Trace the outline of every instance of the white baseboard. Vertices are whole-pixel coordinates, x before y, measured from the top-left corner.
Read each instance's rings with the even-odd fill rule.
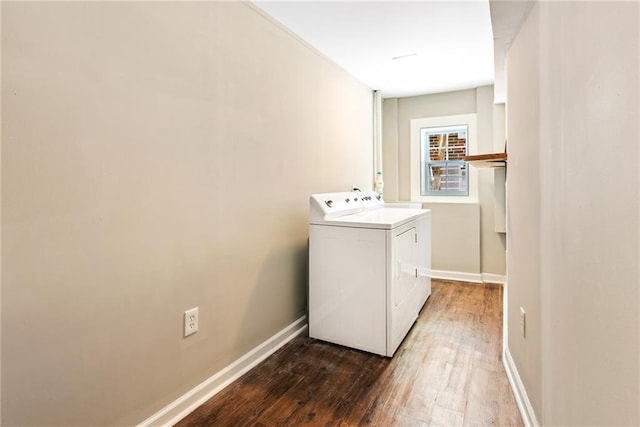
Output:
[[[495,283],[504,285],[506,281],[506,276],[490,273],[473,273],[449,271],[437,270],[431,270],[431,277],[437,279],[461,281],[476,283]]]
[[[508,348],[504,349],[503,359],[503,363],[518,407],[523,419],[524,425],[528,427],[538,427],[539,425],[538,421],[516,367]]]
[[[482,275],[479,273],[473,273],[459,272],[449,271],[435,270],[431,270],[431,277],[437,279],[450,280],[470,282],[478,283],[482,283]]]
[[[223,369],[189,391],[139,424],[138,427],[155,426],[172,426],[216,394],[294,338],[307,330],[307,316],[303,316],[259,345]]]
[[[482,273],[482,281],[486,283],[493,283],[498,284],[505,285],[506,281],[506,276],[504,275],[500,275],[492,273]]]

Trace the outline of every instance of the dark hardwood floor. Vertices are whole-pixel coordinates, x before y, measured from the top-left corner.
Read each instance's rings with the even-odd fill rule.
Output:
[[[414,326],[394,356],[390,359],[326,343],[303,336],[298,337],[208,401],[180,422],[178,426],[294,426],[302,425],[341,426],[361,425],[384,426],[417,426],[422,425],[455,426],[464,425],[487,426],[523,425],[501,361],[502,289],[499,285],[483,285],[449,281],[433,280],[433,292]]]

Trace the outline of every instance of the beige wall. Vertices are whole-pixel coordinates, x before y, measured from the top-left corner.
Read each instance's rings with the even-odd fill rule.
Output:
[[[476,113],[478,126],[478,153],[489,153],[494,151],[494,123],[503,124],[500,120],[494,120],[493,87],[488,86],[475,89],[403,98],[388,98],[383,101],[383,166],[385,185],[384,197],[388,201],[410,201],[410,123],[411,119]],[[479,203],[462,204],[450,203],[430,203],[424,205],[433,211],[433,250],[432,269],[473,274],[486,273],[504,275],[506,266],[505,255],[505,235],[495,232],[494,221],[494,202],[493,171],[481,168],[478,172],[479,180],[478,193]],[[457,244],[452,243],[452,235],[456,238]],[[504,132],[501,128],[497,133]],[[499,108],[497,114],[502,114]]]
[[[453,203],[423,203],[423,208],[431,209],[432,215],[431,233],[432,237],[432,270],[463,273],[481,273],[480,252],[480,206],[476,203],[467,203],[463,204]]]
[[[372,92],[249,5],[235,2],[90,2],[16,3],[2,2],[2,425],[125,425],[141,421],[304,314],[306,310],[307,221],[309,193],[344,190],[354,183],[369,189],[372,178]],[[196,306],[200,308],[200,332],[188,338],[182,338],[182,311]]]
[[[639,80],[639,32],[640,11],[638,3],[586,2],[538,2],[508,52],[508,98],[507,103],[509,154],[508,183],[508,260],[509,312],[524,307],[527,311],[527,338],[518,337],[518,317],[509,313],[509,347],[540,422],[545,425],[640,425],[640,235]],[[603,161],[612,156],[621,162]]]
[[[507,136],[508,144],[507,193],[507,235],[508,305],[507,316],[509,349],[535,412],[539,414],[542,406],[541,385],[541,354],[542,350],[540,332],[541,315],[540,300],[540,211],[539,134],[538,67],[537,8],[531,12],[530,18],[521,29],[508,54],[507,106],[508,112]],[[519,323],[520,307],[526,312],[526,338],[522,336]]]
[[[497,233],[495,228],[496,192],[494,185],[494,168],[477,168],[479,181],[478,188],[478,198],[480,206],[480,253],[481,273],[506,274],[506,237],[504,233]],[[500,115],[500,110],[494,108],[493,99],[493,85],[476,88],[476,106],[478,130],[478,154],[495,152],[494,147],[494,134],[504,133],[504,128],[500,127],[494,130],[494,123],[502,125],[499,119],[494,120],[494,115]]]

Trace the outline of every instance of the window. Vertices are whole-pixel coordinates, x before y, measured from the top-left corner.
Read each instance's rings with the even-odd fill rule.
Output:
[[[467,152],[467,145],[468,125],[463,125],[454,126],[429,128],[421,128],[421,192],[421,196],[435,195],[468,196],[468,183],[467,164],[463,159]]]
[[[477,171],[463,160],[463,156],[477,152],[476,123],[476,114],[464,114],[462,115],[433,117],[414,119],[410,121],[410,137],[411,141],[410,162],[410,179],[411,197],[412,201],[429,202],[464,203],[477,202]]]

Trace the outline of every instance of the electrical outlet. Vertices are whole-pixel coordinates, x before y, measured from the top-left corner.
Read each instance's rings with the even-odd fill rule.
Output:
[[[191,309],[184,312],[184,337],[194,334],[198,331],[198,307],[196,307]]]
[[[521,307],[520,308],[520,329],[523,337],[526,338],[526,314],[525,310]]]

